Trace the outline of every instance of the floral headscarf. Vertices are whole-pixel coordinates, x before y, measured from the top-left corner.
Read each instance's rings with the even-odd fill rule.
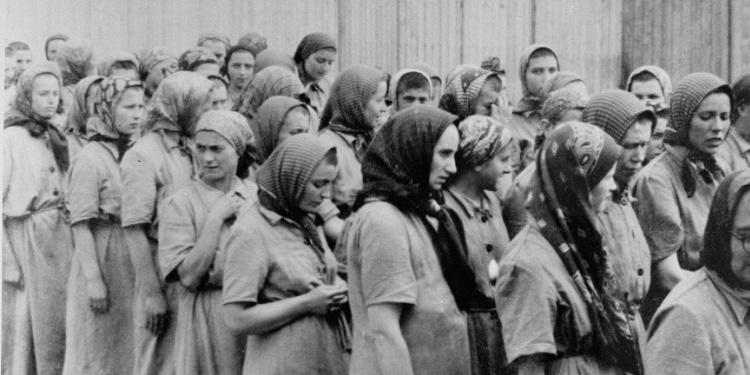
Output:
[[[131,62],[135,67],[136,72],[140,71],[139,70],[139,62],[137,57],[134,53],[126,51],[120,51],[109,55],[99,63],[99,75],[106,77],[111,74],[111,70],[114,65],[119,62]]]
[[[146,131],[166,130],[178,132],[185,136],[192,138],[195,132],[195,127],[200,117],[210,106],[212,85],[211,81],[202,75],[193,72],[179,71],[166,78],[159,86],[152,98],[153,108],[149,111],[145,127]]]
[[[283,96],[294,97],[304,92],[305,90],[297,75],[284,68],[277,66],[271,66],[256,74],[243,90],[238,101],[234,103],[232,110],[236,111],[242,114],[250,120],[254,119],[257,115],[258,108],[262,105],[265,100],[273,96]]]
[[[456,156],[456,164],[459,171],[470,169],[476,166],[482,165],[492,159],[502,149],[511,144],[513,139],[510,130],[502,125],[496,120],[488,116],[472,115],[461,121],[458,127],[460,138],[459,150]]]
[[[210,63],[220,65],[215,55],[209,49],[202,47],[192,47],[182,54],[179,59],[179,69],[183,71],[192,71],[199,66],[206,63]]]
[[[93,112],[87,121],[86,132],[88,137],[92,139],[99,137],[111,140],[116,140],[121,138],[114,124],[114,111],[126,90],[134,88],[139,89],[143,89],[143,84],[138,80],[130,80],[120,77],[111,77],[102,79],[94,99],[94,108]]]
[[[285,117],[293,108],[303,108],[307,111],[309,117],[310,111],[305,104],[293,98],[282,96],[274,96],[265,101],[258,111],[258,116],[251,124],[253,131],[257,138],[256,145],[257,150],[256,155],[256,161],[260,164],[264,163],[268,157],[278,145],[279,133]]]
[[[82,79],[91,74],[93,70],[93,53],[90,41],[72,39],[65,42],[61,49],[57,53],[55,59],[61,70],[64,86],[75,85]]]
[[[494,77],[500,80],[502,79],[495,73],[473,66],[468,66],[460,70],[460,73],[447,83],[444,93],[440,101],[439,108],[457,115],[462,119],[467,117],[473,114],[482,87],[489,77]]]
[[[98,89],[98,86],[105,77],[97,76],[89,76],[79,81],[74,88],[74,99],[66,122],[65,129],[66,132],[78,135],[80,137],[88,138],[86,135],[86,130],[87,122],[91,114],[88,109],[87,102],[88,97],[95,97],[97,93],[94,88]]]

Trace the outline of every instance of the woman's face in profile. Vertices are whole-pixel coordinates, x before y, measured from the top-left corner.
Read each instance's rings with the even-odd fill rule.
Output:
[[[732,258],[730,263],[733,274],[737,277],[740,285],[743,289],[750,290],[750,198],[750,193],[746,193],[741,199],[737,208],[737,212],[735,216],[732,230],[735,235],[731,235],[730,246],[732,254]],[[736,237],[748,238],[742,240]]]

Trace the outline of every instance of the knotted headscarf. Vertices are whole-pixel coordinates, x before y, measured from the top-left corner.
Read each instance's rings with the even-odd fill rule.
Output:
[[[203,131],[211,131],[217,133],[229,142],[235,150],[239,156],[239,160],[237,170],[237,176],[241,178],[246,178],[248,173],[248,169],[254,162],[255,139],[246,118],[238,113],[226,110],[211,110],[202,115],[196,126],[196,133]]]
[[[702,179],[709,184],[715,181],[720,181],[724,177],[724,173],[714,156],[703,152],[690,142],[689,133],[693,116],[704,99],[712,92],[717,90],[727,95],[730,99],[730,104],[733,99],[732,91],[728,84],[718,77],[709,73],[692,73],[682,79],[675,90],[670,101],[670,124],[676,131],[673,142],[688,149],[688,156],[684,159],[681,171],[681,179],[688,197],[692,197],[695,192],[698,178]]]
[[[172,61],[176,67],[178,64],[178,58],[166,52],[163,47],[155,47],[141,53],[139,61],[139,74],[141,80],[145,80],[152,69],[153,69],[164,61]]]
[[[250,123],[256,138],[256,161],[260,164],[264,163],[268,157],[278,145],[279,133],[285,117],[293,108],[303,108],[307,111],[309,117],[309,110],[305,104],[293,98],[282,96],[274,96],[265,101],[258,111],[258,117]]]
[[[295,97],[305,91],[304,87],[299,79],[297,75],[285,68],[277,66],[271,66],[256,74],[245,87],[242,92],[238,101],[234,103],[232,110],[239,112],[246,117],[251,120],[257,117],[258,108],[262,105],[264,101],[273,96],[280,96]]]
[[[519,102],[513,112],[521,113],[540,110],[543,103],[541,98],[531,95],[528,88],[528,84],[526,78],[526,73],[532,56],[537,50],[544,49],[551,51],[557,62],[558,71],[559,69],[559,61],[554,51],[548,45],[542,44],[535,44],[526,48],[521,55],[519,63],[519,75],[522,85],[523,98]]]
[[[130,80],[120,77],[109,77],[103,79],[100,83],[95,95],[94,100],[93,112],[87,121],[86,129],[86,133],[90,139],[102,138],[106,140],[117,140],[123,138],[117,130],[115,126],[115,110],[125,91],[129,89],[143,89],[143,85],[141,81],[137,80]]]
[[[672,93],[672,83],[670,77],[661,67],[648,65],[646,66],[642,66],[634,70],[629,76],[626,83],[626,87],[629,92],[632,86],[633,81],[633,77],[645,71],[650,73],[654,76],[661,86],[664,97],[668,102],[670,100]]]
[[[93,52],[90,41],[78,39],[72,39],[65,42],[62,47],[55,56],[55,60],[60,68],[62,74],[64,86],[75,85],[82,79],[89,75],[93,72]]]
[[[461,121],[458,127],[460,135],[460,141],[459,150],[456,155],[456,164],[459,171],[470,169],[476,166],[482,165],[492,159],[502,149],[511,144],[513,139],[510,131],[496,120],[488,116],[472,115]]]
[[[506,72],[504,68],[502,67],[500,58],[496,56],[489,56],[482,60],[480,66],[481,68],[492,72],[504,75]]]
[[[267,42],[266,38],[255,32],[250,32],[241,37],[238,41],[236,45],[241,45],[247,47],[254,56],[256,56],[261,52],[268,48]]]
[[[202,47],[206,41],[212,40],[220,42],[224,45],[227,51],[231,46],[230,39],[226,36],[221,34],[215,33],[205,33],[201,35],[198,40],[197,46]]]
[[[206,63],[210,63],[220,65],[215,55],[209,49],[202,47],[192,47],[184,52],[179,59],[179,69],[183,71],[192,71],[199,66]]]
[[[210,107],[212,83],[206,77],[194,72],[179,71],[166,78],[159,86],[152,98],[152,107],[148,114],[145,127],[147,132],[163,129],[164,130],[177,132],[186,137],[193,138],[195,131],[195,127],[201,115]]]
[[[463,119],[473,114],[481,90],[485,83],[490,76],[502,80],[496,73],[473,66],[466,66],[457,73],[456,77],[450,77],[440,101],[439,108],[445,110],[458,116]]]
[[[65,132],[75,134],[80,137],[87,139],[86,128],[88,119],[91,115],[87,103],[89,97],[94,98],[97,94],[98,86],[105,77],[97,76],[89,76],[79,81],[74,90],[74,100],[71,106],[65,127]]]
[[[48,54],[48,50],[49,44],[53,41],[57,40],[61,40],[66,42],[70,39],[67,35],[63,34],[54,34],[47,38],[45,42],[45,57],[49,60],[50,58]]]
[[[111,74],[111,70],[113,66],[117,63],[122,62],[131,62],[135,67],[136,72],[140,71],[139,70],[139,62],[137,57],[134,53],[126,51],[119,51],[109,55],[100,62],[98,71],[100,75],[107,77]]]
[[[40,116],[35,112],[32,106],[32,97],[34,80],[41,75],[51,75],[55,77],[62,88],[62,81],[60,69],[55,62],[43,61],[31,65],[20,75],[17,84],[17,93],[12,109],[5,114],[4,127],[19,126],[26,128],[32,137],[38,138],[46,133],[49,137],[53,154],[59,168],[66,172],[69,166],[69,158],[67,142],[63,133],[47,119]]]
[[[283,52],[271,49],[267,49],[259,53],[258,53],[255,60],[254,73],[257,74],[264,69],[271,66],[277,66],[285,68],[296,74],[297,70],[296,66],[292,58],[287,54]]]
[[[602,129],[609,135],[614,138],[617,143],[620,144],[631,125],[641,116],[647,116],[652,124],[652,129],[655,125],[656,119],[654,112],[639,101],[636,96],[623,90],[607,90],[599,93],[592,96],[582,114],[581,121],[597,126]]]

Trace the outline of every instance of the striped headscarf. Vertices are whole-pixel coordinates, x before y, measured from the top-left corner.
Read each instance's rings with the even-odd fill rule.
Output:
[[[652,123],[652,128],[656,125],[656,117],[653,111],[640,102],[633,94],[623,90],[607,90],[599,93],[592,96],[582,114],[581,121],[597,126],[603,130],[620,144],[628,130],[639,117],[643,116],[647,116]]]
[[[476,166],[482,165],[490,160],[498,154],[502,149],[511,144],[513,139],[510,131],[496,120],[488,116],[472,115],[461,121],[458,127],[460,135],[460,144],[459,150],[456,156],[456,164],[459,171],[470,169]]]
[[[445,110],[458,116],[462,119],[467,117],[473,114],[482,87],[489,77],[495,77],[500,80],[500,76],[495,73],[489,71],[475,66],[463,66],[454,77],[450,77],[446,86],[445,91],[440,101],[439,108]]]
[[[65,127],[65,132],[75,134],[81,137],[87,138],[86,133],[86,128],[88,119],[91,115],[88,109],[87,98],[97,96],[98,85],[105,78],[97,75],[95,76],[89,76],[79,81],[74,88],[74,100],[71,106]]]
[[[239,112],[250,120],[254,119],[260,106],[269,98],[273,96],[280,96],[295,97],[305,91],[304,87],[299,79],[297,75],[287,69],[277,66],[270,66],[252,77],[251,81],[246,85],[242,92],[238,101],[234,103],[232,110]]]
[[[282,96],[274,96],[265,101],[258,110],[258,117],[250,123],[256,138],[256,161],[260,164],[264,163],[268,157],[278,145],[279,133],[285,117],[291,110],[298,107],[303,108],[310,114],[309,110],[305,104],[293,98]]]
[[[145,127],[146,132],[161,130],[165,130],[178,132],[185,136],[192,138],[195,132],[195,127],[201,115],[207,111],[211,102],[212,82],[205,77],[195,72],[178,71],[166,78],[159,86],[152,98],[152,107],[148,114]]]

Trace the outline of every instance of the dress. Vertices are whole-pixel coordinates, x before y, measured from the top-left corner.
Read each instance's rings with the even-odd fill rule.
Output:
[[[224,274],[224,284],[223,301],[224,305],[236,303],[251,305],[273,302],[305,294],[318,285],[344,282],[335,275],[337,264],[332,252],[323,244],[326,250],[322,253],[305,243],[303,233],[296,223],[268,209],[256,202],[243,211],[233,226],[227,245],[227,256]],[[321,374],[348,374],[348,354],[341,344],[339,333],[341,314],[324,316],[311,314],[302,317],[276,330],[262,334],[248,336],[243,373],[247,375],[265,374],[284,375]]]
[[[340,239],[348,251],[349,296],[352,312],[354,329],[351,374],[380,374],[376,337],[367,331],[368,324],[367,307],[379,303],[394,303],[403,305],[400,322],[401,332],[408,348],[413,374],[439,374],[451,375],[472,373],[467,325],[465,315],[459,310],[449,287],[443,276],[430,234],[419,217],[412,215],[405,216],[395,205],[384,202],[370,202],[359,209],[348,221]]]
[[[93,237],[102,278],[107,288],[108,311],[102,314],[92,311],[86,291],[86,281],[82,268],[80,251],[74,251],[68,288],[66,326],[67,332],[64,374],[133,374],[133,296],[135,285],[135,275],[120,221],[122,188],[117,148],[114,144],[105,142],[91,142],[82,150],[70,169],[68,201],[72,224],[88,221]]]
[[[150,242],[154,263],[158,265],[157,246],[159,213],[161,204],[176,191],[190,184],[193,180],[194,170],[191,156],[180,146],[160,131],[152,131],[140,139],[125,155],[121,163],[121,172],[123,188],[122,213],[122,226],[126,227],[146,223],[146,234]],[[156,337],[145,327],[145,298],[144,287],[136,281],[136,289],[134,315],[136,354],[136,374],[175,374],[173,355],[177,314],[177,297],[181,287],[176,283],[162,284],[171,318],[167,328],[160,336]],[[159,280],[164,280],[159,274]]]
[[[218,247],[211,267],[196,290],[187,290],[179,295],[179,308],[180,316],[176,329],[175,364],[177,374],[238,374],[242,373],[243,354],[245,346],[245,339],[234,336],[229,330],[224,321],[221,302],[222,294],[223,270],[226,251],[225,244],[230,228],[226,223],[221,232]],[[160,227],[160,242],[159,251],[160,267],[168,282],[176,282],[175,275],[178,267],[197,242],[201,229],[205,224],[210,209],[226,194],[209,186],[200,179],[168,198],[165,204]],[[235,178],[233,192],[247,201],[254,201],[258,190],[255,185]]]
[[[35,138],[22,126],[12,126],[3,130],[4,151],[3,206],[4,241],[3,252],[3,280],[2,369],[10,374],[58,374],[62,372],[65,346],[65,319],[66,283],[69,273],[73,248],[71,231],[63,209],[64,198],[63,189],[64,172],[60,171],[50,148],[47,133]],[[23,280],[23,290],[9,283]]]

